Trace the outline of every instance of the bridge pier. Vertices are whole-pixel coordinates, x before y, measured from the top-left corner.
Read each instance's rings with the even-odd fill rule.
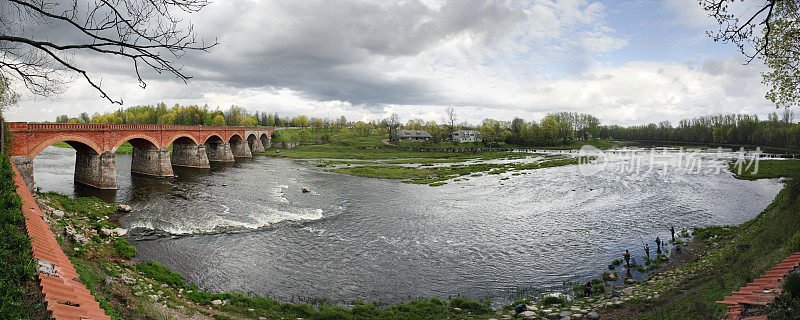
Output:
[[[271,136],[267,135],[264,135],[263,137],[259,139],[262,143],[263,147],[265,150],[271,148]]]
[[[253,153],[263,152],[266,150],[265,149],[264,145],[260,139],[257,138],[253,140],[248,140],[248,143],[252,154]]]
[[[205,148],[207,155],[208,160],[212,162],[234,162],[234,156],[231,150],[231,146],[228,142],[218,141],[209,141],[205,143]]]
[[[173,166],[177,166],[197,168],[210,168],[209,160],[204,144],[195,145],[192,143],[177,143],[173,143],[173,150],[171,159]]]
[[[101,155],[91,152],[76,151],[76,158],[74,174],[74,181],[102,189],[117,189],[116,169],[115,154],[110,151],[104,151]]]
[[[252,157],[252,154],[249,146],[246,140],[237,140],[230,142],[232,153],[234,157]]]
[[[165,147],[157,148],[155,146],[149,145],[140,146],[134,145],[133,148],[131,168],[131,172],[147,175],[162,177],[174,176],[172,169],[169,150]]]
[[[33,163],[32,159],[26,156],[12,156],[11,160],[13,164],[17,169],[22,177],[27,187],[30,192],[34,192],[34,178]]]

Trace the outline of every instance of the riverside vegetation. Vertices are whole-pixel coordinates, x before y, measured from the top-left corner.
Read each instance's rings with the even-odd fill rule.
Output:
[[[526,174],[525,170],[530,170],[558,166],[578,164],[591,160],[574,157],[552,156],[530,153],[499,151],[467,152],[463,153],[451,152],[452,148],[483,148],[478,145],[463,145],[451,142],[429,143],[410,142],[394,144],[387,141],[388,135],[373,135],[353,137],[334,137],[337,141],[325,144],[301,145],[287,149],[273,147],[260,154],[269,156],[311,160],[318,167],[331,167],[325,171],[365,177],[392,179],[403,179],[403,182],[439,186],[444,184],[449,180],[467,180],[472,177],[488,174],[492,175],[511,172],[515,175]],[[504,162],[500,163],[486,163],[491,160],[510,160],[527,158],[532,156],[545,156],[537,162],[523,163]],[[591,140],[583,143],[576,142],[572,147],[579,148],[586,144],[601,144],[607,148],[613,145],[605,141]]]

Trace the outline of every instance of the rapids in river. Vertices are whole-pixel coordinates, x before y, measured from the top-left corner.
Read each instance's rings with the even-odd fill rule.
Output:
[[[210,170],[175,168],[176,177],[163,179],[130,174],[130,155],[117,155],[118,191],[101,191],[73,183],[74,150],[49,147],[34,159],[36,185],[47,191],[79,196],[94,195],[109,201],[130,204],[135,210],[118,218],[121,226],[132,230],[128,237],[138,251],[137,260],[157,260],[208,291],[231,291],[269,296],[290,302],[319,297],[346,303],[357,299],[390,303],[437,296],[507,301],[526,288],[562,290],[566,281],[585,281],[605,270],[608,262],[620,256],[618,248],[631,249],[634,257],[642,256],[641,239],[669,238],[669,225],[679,230],[696,226],[739,224],[753,218],[771,202],[783,185],[777,180],[746,181],[734,179],[726,167],[727,158],[711,155],[702,162],[703,170],[677,170],[678,156],[666,156],[664,161],[647,161],[647,155],[621,155],[611,160],[614,165],[590,176],[573,165],[528,171],[523,175],[485,175],[436,187],[330,173],[305,161],[260,156],[230,164],[213,164]]]

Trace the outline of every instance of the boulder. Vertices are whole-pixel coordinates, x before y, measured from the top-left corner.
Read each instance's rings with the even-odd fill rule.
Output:
[[[599,319],[600,317],[600,315],[596,312],[592,311],[594,312],[589,312],[586,317],[588,318],[586,319]]]
[[[525,311],[518,314],[521,316],[527,318],[535,316],[537,314],[533,311]]]
[[[80,234],[75,234],[72,236],[74,241],[83,245],[85,245],[89,243],[89,239],[84,236]]]
[[[127,213],[132,211],[132,207],[128,205],[122,204],[118,204],[117,206],[117,210],[121,212]]]
[[[563,318],[564,317],[568,317],[572,315],[574,313],[570,311],[563,311],[559,313],[559,316]]]
[[[58,218],[63,218],[65,216],[65,212],[61,210],[55,209],[52,211],[52,215]]]
[[[559,319],[562,317],[558,314],[560,313],[551,313],[547,314],[547,316],[549,319]]]
[[[217,306],[221,305],[224,303],[221,300],[217,299],[216,300],[212,300],[211,303],[212,305]]]
[[[302,187],[301,192],[304,193],[309,193],[310,191],[308,188],[304,187]]]
[[[37,268],[37,272],[44,274],[53,275],[57,274],[56,273],[55,266],[53,263],[43,260],[38,260]]]

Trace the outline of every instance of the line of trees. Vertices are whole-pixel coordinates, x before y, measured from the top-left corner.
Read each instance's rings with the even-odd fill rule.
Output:
[[[678,142],[720,144],[753,145],[785,148],[800,149],[800,124],[794,123],[794,114],[789,108],[780,113],[776,112],[768,114],[767,119],[762,120],[756,115],[732,114],[721,114],[681,120],[675,128],[669,121],[638,126],[623,127],[614,125],[600,128],[600,137],[612,137],[619,140],[636,140]]]
[[[537,121],[527,121],[517,117],[510,121],[504,121],[486,118],[477,126],[465,122],[455,124],[456,114],[448,108],[448,115],[442,119],[442,123],[420,119],[412,119],[402,124],[397,113],[379,121],[348,121],[344,116],[334,119],[309,117],[305,115],[281,118],[277,113],[257,112],[251,113],[243,108],[234,105],[226,110],[211,109],[206,106],[182,106],[177,104],[170,108],[162,103],[154,106],[135,106],[117,110],[111,113],[90,115],[83,113],[74,119],[62,114],[55,121],[59,123],[163,124],[179,125],[300,127],[318,133],[324,131],[348,129],[355,135],[366,136],[379,132],[391,134],[399,129],[412,130],[424,130],[431,134],[433,142],[446,141],[454,130],[480,130],[484,141],[487,145],[508,144],[523,146],[555,146],[568,144],[575,140],[605,139],[654,141],[665,142],[753,145],[800,149],[800,124],[794,123],[794,113],[788,109],[770,114],[763,120],[756,115],[734,114],[720,114],[681,120],[675,127],[668,121],[635,126],[601,125],[599,119],[590,114],[564,112],[552,113]]]
[[[207,106],[182,106],[177,104],[170,108],[163,103],[155,105],[136,106],[125,108],[121,108],[111,113],[102,114],[96,113],[91,116],[85,112],[76,117],[70,117],[66,115],[61,115],[56,118],[55,123],[99,123],[122,124],[159,124],[182,125],[229,126],[234,126],[305,127],[312,125],[328,125],[333,126],[332,122],[320,119],[311,119],[303,115],[292,118],[282,118],[276,113],[257,112],[251,113],[242,107],[232,106],[223,112],[219,108],[211,109]]]

